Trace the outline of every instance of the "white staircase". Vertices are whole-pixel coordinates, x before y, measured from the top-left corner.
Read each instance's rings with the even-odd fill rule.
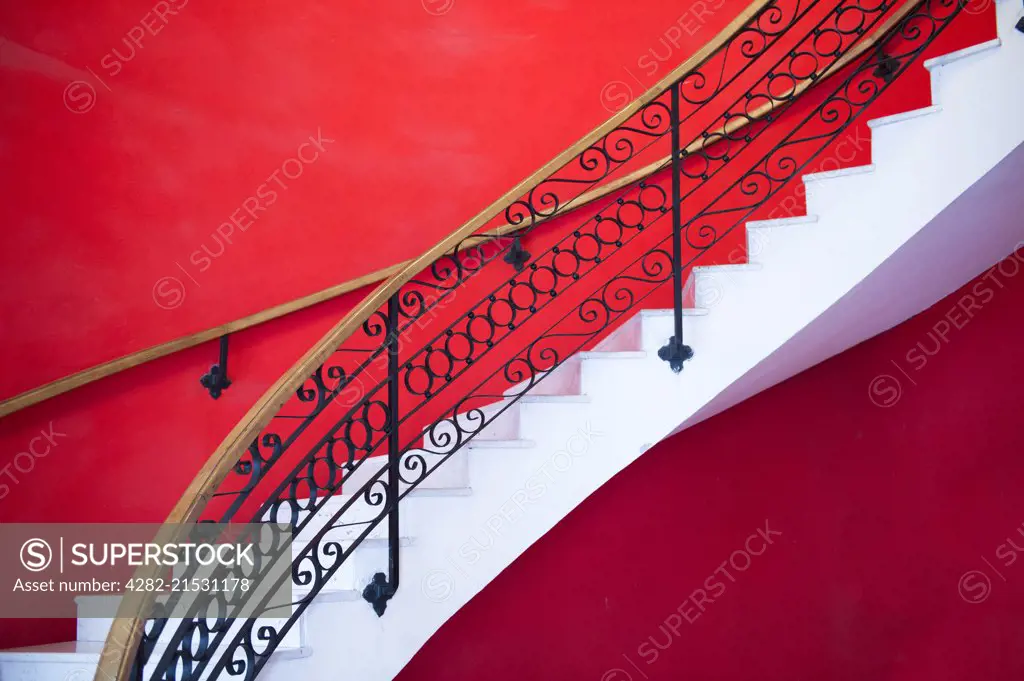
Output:
[[[641,311],[595,350],[572,358],[444,465],[402,503],[402,585],[380,619],[358,593],[387,564],[383,528],[377,529],[312,605],[262,673],[267,680],[352,678],[364,681],[391,680],[425,642],[456,611],[571,510],[655,442],[914,315],[1007,255],[1024,237],[1024,221],[990,217],[984,224],[962,224],[984,210],[969,201],[985,201],[988,211],[1000,197],[1024,210],[1021,199],[991,189],[1019,185],[1024,163],[1024,35],[1012,29],[1020,14],[1018,1],[998,3],[999,40],[926,62],[933,79],[933,107],[873,121],[873,165],[805,178],[810,217],[747,224],[751,264],[695,269],[696,309],[687,311],[683,338],[696,352],[681,374],[673,374],[656,353],[673,332],[670,311]],[[109,620],[81,621],[78,642],[0,652],[0,681],[77,681],[92,677]],[[325,519],[346,499],[333,498],[319,515]]]

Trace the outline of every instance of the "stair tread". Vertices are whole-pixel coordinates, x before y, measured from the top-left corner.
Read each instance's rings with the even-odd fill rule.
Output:
[[[759,263],[747,262],[749,263],[731,263],[712,265],[693,266],[692,271],[696,273],[706,273],[716,271],[723,271],[723,270],[744,272],[749,271],[754,272],[762,270],[763,266]]]
[[[467,447],[475,449],[502,448],[510,448],[519,449],[530,448],[536,446],[536,441],[525,439],[497,440],[479,440],[473,439],[468,442]]]
[[[642,359],[646,358],[648,353],[639,349],[638,351],[594,351],[580,352],[579,355],[582,359]]]
[[[16,657],[20,661],[48,661],[43,658],[71,658],[97,661],[103,649],[104,643],[92,641],[67,641],[5,650],[0,650],[0,657]]]
[[[779,218],[760,220],[752,220],[745,222],[748,229],[784,227],[793,225],[810,224],[817,223],[820,218],[816,215],[806,215],[783,218]]]
[[[472,488],[467,485],[462,487],[430,488],[422,488],[418,487],[408,492],[408,496],[467,496],[472,493]],[[349,500],[354,495],[348,494],[338,494],[332,496],[324,505],[321,510],[333,504],[339,505]]]
[[[671,309],[649,309],[640,311],[642,316],[651,318],[664,317],[670,317],[674,316],[674,311]],[[683,308],[682,312],[684,316],[706,316],[709,311],[705,308]]]
[[[803,181],[806,183],[820,182],[824,180],[839,179],[845,177],[874,173],[876,169],[875,164],[868,164],[864,165],[854,166],[839,169],[803,175]]]
[[[991,40],[931,58],[924,61],[923,64],[924,68],[931,70],[969,57],[978,54],[1000,47],[1002,43],[1001,39],[997,37]]]
[[[587,403],[591,402],[590,396],[586,395],[532,395],[528,393],[518,399],[519,402],[537,403]]]
[[[869,128],[873,129],[934,114],[941,112],[942,108],[940,105],[931,105],[931,106],[919,108],[886,116],[875,118],[868,121]]]

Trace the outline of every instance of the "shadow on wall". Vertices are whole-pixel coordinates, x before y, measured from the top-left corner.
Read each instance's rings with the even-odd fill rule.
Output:
[[[1024,503],[1019,492],[1024,476],[1024,436],[1019,427],[1024,376],[1018,348],[1024,328],[1024,257],[1008,259],[911,320],[654,447],[570,514],[447,623],[399,675],[400,681],[547,678],[628,681],[679,677],[749,680],[752,670],[768,679],[1020,679],[1024,670],[1021,613],[1024,596]],[[961,303],[967,296],[976,303],[967,311]]]

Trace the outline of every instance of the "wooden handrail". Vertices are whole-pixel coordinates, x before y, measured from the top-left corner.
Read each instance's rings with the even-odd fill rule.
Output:
[[[409,262],[357,305],[270,387],[228,435],[201,468],[166,519],[164,536],[178,537],[183,524],[194,523],[215,491],[253,440],[308,377],[383,304],[406,283],[441,256],[485,226],[490,220],[587,148],[626,121],[689,70],[719,49],[771,0],[753,0],[750,5],[709,42],[636,100],[579,140],[423,254]],[[129,677],[141,634],[154,602],[153,594],[133,591],[123,597],[105,642],[95,676],[96,681],[126,681]]]
[[[0,418],[104,378],[186,349],[271,321],[387,279],[413,262],[406,260],[387,267],[227,323],[140,350],[68,375],[11,397],[0,402]],[[542,216],[533,221],[534,225],[565,215],[652,174],[666,165],[670,159],[666,157],[612,182],[583,193],[550,216]],[[492,236],[508,235],[524,229],[527,225],[505,225],[493,231]],[[470,247],[488,238],[467,239],[463,247]]]
[[[0,402],[0,418],[101,379],[166,356],[293,313],[387,279],[410,265],[411,259],[341,283],[303,297],[271,307],[240,319],[137,351],[55,380]],[[668,167],[671,158],[665,157],[613,181],[583,193],[551,215],[535,219],[533,225],[564,215],[587,205]],[[736,117],[728,124],[711,133],[712,138],[739,130],[804,92],[813,82],[802,81],[787,100],[771,100],[760,106],[747,117]],[[816,83],[840,70],[874,44],[877,35],[857,45],[835,63]],[[511,234],[523,229],[528,225],[505,225],[494,232],[495,236]],[[702,140],[695,140],[686,147],[687,153],[697,153],[706,143]],[[467,247],[484,240],[484,238],[467,240]],[[911,2],[911,7],[919,3]]]
[[[701,49],[668,74],[642,96],[577,142],[419,257],[384,270],[390,277],[346,315],[266,391],[203,465],[167,518],[160,538],[170,541],[180,540],[184,532],[181,526],[196,522],[207,503],[249,445],[308,377],[377,310],[406,283],[441,256],[469,238],[490,220],[585,149],[627,120],[684,74],[719,48],[771,0],[754,0],[747,8]],[[153,594],[130,592],[123,598],[106,640],[95,677],[96,681],[125,681],[128,677],[145,621],[152,610]],[[870,36],[852,49],[824,73],[823,78],[836,73],[869,49],[923,0],[908,0]],[[571,206],[577,208],[624,187],[665,167],[669,161],[666,157],[617,180],[580,195]],[[785,103],[773,99],[760,107],[751,118],[755,120]],[[304,306],[334,297],[327,292],[347,286],[343,284],[315,295],[321,298]],[[260,313],[265,314],[291,305],[300,310],[300,302],[313,296]],[[802,93],[811,83],[806,81],[796,88],[792,96]],[[497,233],[510,233],[519,228],[507,225]],[[741,126],[727,124],[723,132],[733,132]],[[691,151],[701,145],[699,141],[687,146]],[[211,329],[209,339],[221,334]],[[368,284],[375,273],[364,278]]]

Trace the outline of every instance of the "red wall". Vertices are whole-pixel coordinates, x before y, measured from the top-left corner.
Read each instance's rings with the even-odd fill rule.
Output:
[[[621,681],[659,678],[913,680],[1019,679],[1024,672],[1022,607],[1024,600],[1024,533],[1022,399],[1024,368],[1018,358],[1023,331],[1024,271],[1019,261],[974,282],[904,324],[656,446],[585,501],[471,601],[434,636],[399,676],[400,681],[547,678]],[[947,315],[967,293],[985,305],[943,338],[936,328],[949,329]],[[883,373],[897,377],[901,385],[878,383]]]
[[[0,420],[0,522],[162,522],[201,465],[262,393],[349,308],[353,302],[342,298],[232,336],[228,376],[235,382],[214,402],[199,384],[199,377],[217,361],[217,343],[210,343],[176,354],[73,391]],[[0,620],[0,648],[74,639],[74,620]],[[54,445],[36,438],[51,431]]]
[[[291,3],[283,0],[208,3],[185,0],[103,0],[87,3],[0,3],[0,90],[11,94],[0,105],[0,151],[5,223],[0,239],[1,399],[120,355],[235,319],[416,256],[654,83],[728,23],[747,0],[653,0],[640,11],[628,3],[567,0],[560,2],[430,0]],[[307,141],[320,130],[327,139],[319,150]]]

